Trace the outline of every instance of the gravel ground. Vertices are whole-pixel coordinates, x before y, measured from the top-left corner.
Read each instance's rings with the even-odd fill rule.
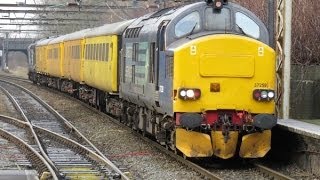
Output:
[[[0,90],[0,114],[13,117],[16,118],[20,118],[21,120],[21,118],[20,114],[18,114],[13,105],[11,102],[4,93]]]
[[[295,164],[291,163],[289,164],[285,164],[282,162],[275,163],[267,162],[263,164],[265,164],[269,167],[277,171],[283,172],[282,173],[291,177],[295,179],[312,180],[320,180],[320,177],[315,175],[311,174],[308,172],[300,168]]]
[[[8,170],[27,169],[29,168],[20,164],[25,164],[29,166],[30,164],[26,157],[20,151],[15,145],[15,144],[9,142],[1,137],[0,138],[0,150],[1,148],[0,155],[0,170]]]

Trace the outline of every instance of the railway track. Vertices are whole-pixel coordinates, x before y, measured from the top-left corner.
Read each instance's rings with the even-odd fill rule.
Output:
[[[126,175],[109,160],[88,140],[74,127],[58,113],[43,101],[29,91],[20,86],[10,82],[1,80],[0,83],[0,88],[10,99],[25,121],[29,126],[30,133],[35,140],[42,155],[50,165],[59,178],[73,178],[78,177],[91,178],[128,179],[127,175]]]
[[[0,131],[0,136],[5,139],[12,143],[27,157],[28,161],[24,161],[21,165],[24,166],[24,165],[35,167],[35,168],[40,175],[51,174],[51,178],[54,179],[58,179],[53,169],[50,165],[43,157],[39,152],[39,150],[37,146],[28,136],[27,132],[28,124],[24,122],[17,120],[12,121],[10,117],[0,115],[0,120],[1,124]],[[7,144],[5,145],[9,146],[11,145]],[[16,163],[19,165],[21,163]]]
[[[294,179],[288,176],[276,171],[269,168],[259,163],[253,163],[253,164],[261,173],[265,174],[271,178],[269,179],[273,178],[271,179],[282,180],[294,180]]]
[[[193,170],[201,174],[204,179],[215,179],[219,180],[224,179],[222,176],[210,171],[207,167],[203,167],[184,158],[171,151],[169,151],[164,147],[150,139],[141,135],[139,132],[134,131],[134,134],[138,136],[145,141],[162,152],[169,156],[173,158],[177,161],[183,164]],[[272,179],[288,180],[292,180],[292,178],[281,173],[271,169],[261,164],[257,163],[252,163],[252,166],[258,171],[260,171],[263,176]],[[62,95],[65,97],[74,101],[75,100],[79,103],[80,103],[89,109],[104,116],[106,116],[112,121],[118,125],[122,127],[127,129],[131,129],[131,128],[121,123],[113,117],[106,114],[85,103],[66,94],[60,92],[58,93]],[[56,93],[57,91],[49,88],[45,88],[48,90]],[[18,79],[10,78],[18,81],[22,81]],[[24,81],[25,83],[25,80],[21,80]]]

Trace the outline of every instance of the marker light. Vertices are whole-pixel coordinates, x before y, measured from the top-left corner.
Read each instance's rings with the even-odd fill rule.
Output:
[[[266,98],[268,97],[268,92],[266,91],[261,91],[261,98],[265,99]]]
[[[201,95],[201,90],[199,89],[187,88],[183,88],[179,90],[179,98],[185,100],[194,100],[199,99]]]
[[[269,91],[271,92],[268,92],[268,97],[270,98],[274,98],[275,94],[273,91]]]

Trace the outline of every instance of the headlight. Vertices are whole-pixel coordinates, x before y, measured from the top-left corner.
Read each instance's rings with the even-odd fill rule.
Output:
[[[187,94],[188,93],[184,90],[182,90],[181,89],[180,94],[181,97],[185,97]]]
[[[258,101],[270,101],[275,97],[275,93],[274,90],[258,89],[257,89],[253,91],[253,98]]]
[[[194,92],[193,90],[189,89],[189,91],[188,89],[186,93],[188,98],[194,98],[195,93]]]
[[[199,89],[187,88],[183,88],[179,90],[179,98],[185,100],[194,100],[199,99],[201,95],[201,90]]]

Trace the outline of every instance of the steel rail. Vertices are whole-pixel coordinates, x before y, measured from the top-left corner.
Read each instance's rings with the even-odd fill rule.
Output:
[[[42,105],[57,118],[63,122],[64,124],[69,130],[70,131],[74,133],[83,140],[87,143],[101,156],[106,159],[108,159],[96,146],[92,144],[92,142],[87,139],[81,132],[66,119],[59,113],[55,110],[49,105],[37,96],[27,89],[19,85],[6,81],[0,80],[1,81],[6,82],[19,88],[30,95],[32,97],[36,100]]]
[[[33,125],[34,130],[39,134],[45,134],[46,136],[44,137],[49,138],[50,138],[74,150],[78,153],[86,156],[87,158],[92,160],[100,164],[105,165],[110,168],[112,169],[116,169],[117,167],[113,165],[114,164],[110,161],[105,159],[99,155],[95,152],[75,141],[67,138],[59,134],[46,129],[35,125]],[[1,120],[21,128],[29,127],[29,123],[13,118],[8,116],[0,115]],[[124,179],[129,179],[127,178],[121,177]],[[27,130],[31,131],[31,128]]]
[[[276,171],[261,164],[257,163],[253,163],[253,164],[259,171],[272,177],[274,178],[272,179],[283,180],[294,180],[294,179],[288,176]]]
[[[41,154],[44,158],[50,165],[54,171],[56,175],[60,177],[59,172],[57,168],[48,156],[43,148],[43,147],[40,141],[38,136],[34,130],[32,125],[31,123],[21,108],[18,103],[14,98],[7,90],[0,86],[0,88],[7,96],[10,99],[14,106],[19,112],[22,117],[27,123],[29,127],[29,131],[30,130],[33,137],[36,143],[39,148]]]
[[[102,152],[87,139],[84,135],[80,133],[80,131],[75,128],[71,123],[62,116],[55,110],[53,108],[30,91],[21,86],[11,82],[4,80],[0,79],[1,82],[4,82],[12,85],[20,89],[28,94],[36,100],[59,120],[63,123],[70,133],[75,133],[79,138],[80,139],[84,141],[92,147],[96,153],[97,154],[105,161],[108,166],[109,167],[120,175],[122,179],[129,179],[126,175],[125,173],[124,173],[111,162]],[[30,122],[31,127],[36,127],[36,126],[31,124],[31,123],[23,112],[22,110],[13,97],[10,98],[9,96],[8,96],[14,103],[16,108],[21,110],[19,111],[23,114],[21,114],[25,120]],[[0,89],[5,90],[4,88],[0,87]],[[50,160],[48,156],[49,161],[50,163]],[[11,96],[9,93],[8,94]]]
[[[23,153],[25,153],[25,154],[30,161],[33,166],[35,166],[40,175],[41,175],[46,172],[50,172],[52,179],[57,180],[58,180],[58,178],[50,165],[40,154],[29,145],[19,138],[7,131],[0,128],[0,136],[15,144],[16,146],[20,148]]]

